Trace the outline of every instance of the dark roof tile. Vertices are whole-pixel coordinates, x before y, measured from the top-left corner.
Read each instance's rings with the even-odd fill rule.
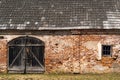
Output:
[[[68,27],[72,29],[77,27],[82,28],[120,28],[120,0],[0,0],[0,28],[6,27],[6,29],[38,29],[42,28],[43,30],[44,26],[46,29],[47,27],[52,29],[53,28],[60,28],[58,29],[66,28]],[[111,18],[117,22],[114,24],[115,22],[110,19]],[[119,20],[117,21],[115,20]]]

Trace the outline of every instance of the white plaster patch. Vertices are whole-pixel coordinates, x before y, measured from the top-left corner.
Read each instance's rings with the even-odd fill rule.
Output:
[[[109,67],[106,67],[101,65],[97,65],[92,68],[97,71],[102,71],[102,72],[106,71]]]
[[[102,56],[102,45],[99,41],[98,46],[98,54],[97,59],[100,60],[101,60]]]
[[[73,64],[74,65],[73,68],[73,72],[75,73],[79,73],[80,68],[80,64],[79,61],[74,61]]]
[[[88,49],[97,50],[97,47],[98,41],[88,41],[84,43],[83,42],[83,46],[84,46]]]

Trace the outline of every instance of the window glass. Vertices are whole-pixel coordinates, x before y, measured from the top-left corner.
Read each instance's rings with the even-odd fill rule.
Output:
[[[102,45],[102,56],[111,56],[111,46],[109,45]]]

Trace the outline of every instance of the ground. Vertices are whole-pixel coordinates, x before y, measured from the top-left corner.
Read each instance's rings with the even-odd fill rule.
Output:
[[[0,74],[0,80],[120,80],[120,73],[108,73],[106,74]]]

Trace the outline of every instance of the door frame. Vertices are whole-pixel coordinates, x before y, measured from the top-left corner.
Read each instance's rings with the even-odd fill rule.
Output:
[[[17,37],[9,41],[7,45],[7,73],[39,73],[44,73],[46,69],[45,68],[45,50],[44,52],[45,49],[45,43],[41,40],[37,38],[33,37],[26,35],[28,36],[24,36]],[[39,72],[34,72],[34,70],[31,72],[27,72],[27,69],[26,72],[21,72],[17,71],[17,72],[16,71],[10,72],[9,67],[10,69],[9,63],[10,65],[9,60],[9,55],[10,53],[9,52],[10,46],[15,46],[15,43],[14,45],[10,45],[8,44],[14,40],[21,38],[22,37],[24,37],[22,38],[26,37],[34,39],[38,39],[41,43],[42,42],[41,44],[31,45],[24,46],[25,49],[27,46],[32,46],[30,47],[35,46],[36,47],[37,46],[42,47],[40,46],[44,47],[43,51],[42,49],[43,57],[42,56],[43,60],[43,66],[42,64],[43,68],[44,66],[43,71],[40,71],[36,70]],[[17,46],[19,46],[18,44]],[[26,45],[26,44],[25,43],[25,45]],[[22,46],[22,45],[21,44],[21,46]],[[26,64],[26,63],[25,62],[25,64]],[[26,67],[26,66],[25,65],[25,67]]]

